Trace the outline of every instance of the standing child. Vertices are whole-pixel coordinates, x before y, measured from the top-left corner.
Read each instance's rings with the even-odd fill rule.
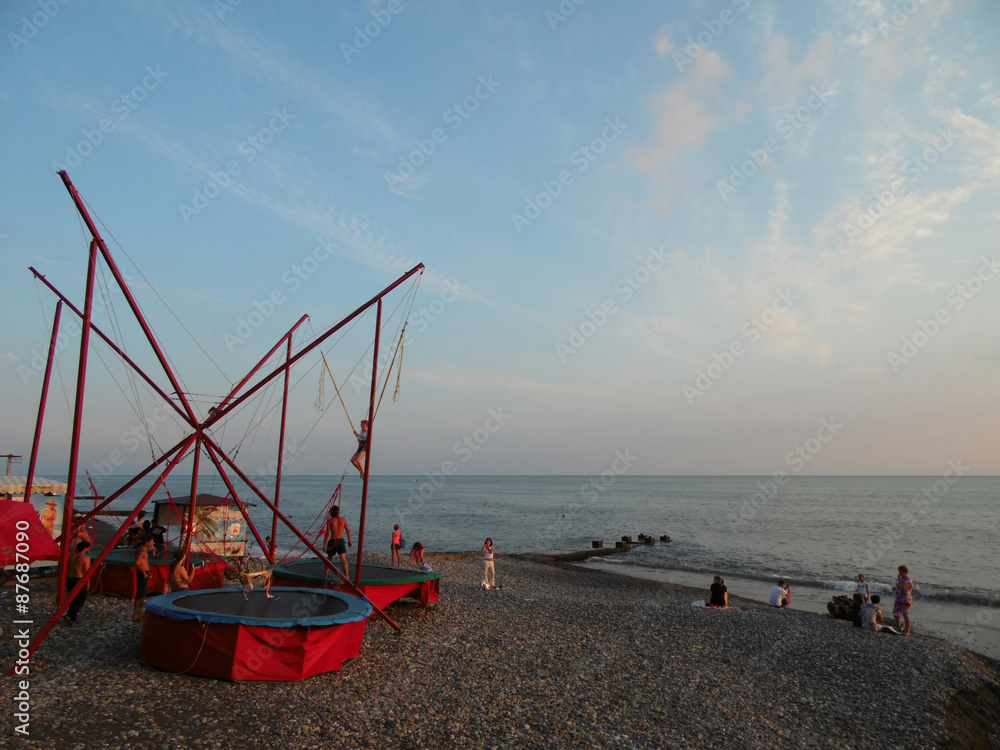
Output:
[[[903,635],[910,635],[911,629],[911,619],[910,614],[913,601],[913,585],[908,573],[908,567],[902,564],[898,569],[897,584],[892,588],[896,594],[893,609],[897,628]]]
[[[857,593],[861,595],[864,604],[870,603],[870,590],[869,585],[866,581],[864,573],[860,573],[858,576]]]
[[[355,432],[358,442],[358,449],[352,457],[351,462],[358,470],[362,478],[364,478],[365,473],[363,464],[368,447],[369,427],[369,420],[362,420],[361,425],[361,433]]]
[[[402,558],[401,554],[402,544],[402,533],[400,530],[399,524],[395,524],[392,536],[392,547],[393,567],[402,567]]]
[[[497,588],[495,584],[494,551],[494,546],[491,538],[486,538],[482,551],[484,562],[484,575],[482,583],[483,588],[488,590]]]

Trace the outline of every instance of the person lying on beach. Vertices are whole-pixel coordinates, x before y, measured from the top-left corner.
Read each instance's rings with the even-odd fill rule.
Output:
[[[728,590],[724,583],[724,580],[719,576],[714,576],[713,582],[710,588],[711,593],[709,602],[705,606],[712,607],[723,609],[728,608]]]
[[[361,432],[355,432],[358,442],[358,446],[357,450],[351,459],[351,463],[357,468],[362,478],[364,478],[364,467],[363,462],[365,458],[368,446],[369,428],[369,424],[368,420],[362,420],[361,425]]]
[[[884,625],[884,617],[881,608],[879,595],[873,595],[870,602],[863,605],[861,612],[862,628],[866,630],[870,630],[877,633],[882,632],[893,634],[900,634],[898,631],[890,626]]]
[[[782,608],[787,607],[791,601],[790,587],[786,585],[784,580],[779,580],[776,586],[772,588],[769,600],[771,606]]]

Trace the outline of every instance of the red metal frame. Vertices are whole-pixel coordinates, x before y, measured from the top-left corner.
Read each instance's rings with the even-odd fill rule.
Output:
[[[94,286],[97,262],[97,244],[95,240],[90,243],[83,323],[81,335],[70,452],[67,485],[63,510],[61,551],[58,570],[56,598],[57,604],[62,604],[71,542],[73,538],[72,529],[73,507],[75,495],[76,479],[85,390],[87,361],[88,357]]]
[[[375,395],[377,388],[377,373],[380,338],[382,307],[382,301],[380,297],[377,307],[370,397],[368,413],[368,435],[365,458],[365,468],[363,479],[362,496],[358,540],[357,561],[363,560],[363,552],[369,472],[371,458],[372,436],[373,425],[375,414]],[[356,587],[360,585],[361,571],[361,564],[356,564],[355,583]]]
[[[49,348],[36,422],[27,472],[24,496],[24,503],[30,503],[31,492],[40,440],[45,408],[57,343],[59,326],[63,301],[57,303],[54,316]]]
[[[81,312],[34,268],[29,270],[59,297],[29,467],[29,493],[41,430],[55,348],[61,306],[65,304],[83,320],[67,492],[61,540],[63,547],[56,610],[28,648],[29,655],[35,652],[69,604],[87,583],[132,522],[193,445],[194,447],[190,505],[187,520],[187,553],[193,537],[193,511],[196,504],[200,455],[203,448],[223,480],[252,532],[270,562],[274,562],[274,545],[278,518],[356,595],[367,598],[279,509],[290,371],[292,366],[373,305],[377,305],[374,357],[369,408],[369,449],[366,456],[358,550],[358,560],[362,554],[377,379],[377,364],[382,313],[382,299],[408,279],[424,270],[423,264],[418,264],[340,321],[329,328],[293,355],[292,338],[295,331],[308,317],[303,316],[203,420],[199,420],[137,303],[68,175],[63,171],[60,176],[91,234],[85,309]],[[104,500],[74,521],[73,510],[85,388],[89,335],[92,330],[137,373],[193,430]],[[273,502],[261,491],[206,431],[279,375],[284,375],[281,433],[279,438],[278,465]],[[170,396],[91,321],[94,282],[98,251],[112,273],[173,389]],[[124,522],[101,551],[89,570],[71,592],[64,592],[66,562],[74,527],[85,523],[163,463],[163,470]],[[272,511],[272,545],[265,545],[230,480],[223,464],[227,465]],[[285,361],[240,395],[236,395],[263,367],[283,343],[286,347]],[[373,610],[398,632],[402,629],[380,607]]]

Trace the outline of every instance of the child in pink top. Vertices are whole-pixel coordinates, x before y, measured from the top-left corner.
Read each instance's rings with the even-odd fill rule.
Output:
[[[402,558],[401,554],[402,542],[402,533],[398,524],[395,524],[392,536],[392,545],[393,567],[397,566],[402,567]]]

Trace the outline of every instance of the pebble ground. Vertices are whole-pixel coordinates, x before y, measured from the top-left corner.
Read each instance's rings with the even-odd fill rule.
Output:
[[[135,660],[141,625],[130,623],[131,602],[113,597],[91,597],[75,626],[60,624],[32,660],[30,741],[15,735],[12,705],[15,677],[1,677],[0,746],[15,748],[337,748],[1000,748],[1000,674],[995,663],[934,638],[874,635],[823,616],[775,610],[746,601],[724,612],[689,606],[706,592],[518,558],[497,558],[498,591],[480,589],[480,559],[430,560],[443,577],[441,602],[429,611],[404,601],[389,608],[405,632],[401,637],[372,617],[360,656],[340,670],[295,683],[233,683],[198,677],[155,672]],[[7,630],[0,644],[5,670],[16,654],[7,624],[14,618],[10,595],[0,606],[0,622]],[[31,591],[35,611],[51,611],[52,583],[41,583]],[[387,556],[372,555],[372,562],[386,563]]]

